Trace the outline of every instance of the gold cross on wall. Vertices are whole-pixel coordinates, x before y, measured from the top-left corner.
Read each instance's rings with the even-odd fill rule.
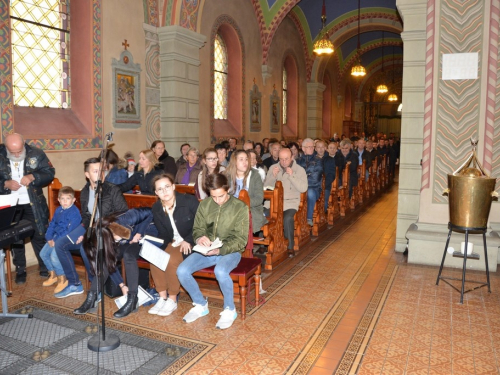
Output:
[[[128,45],[127,40],[126,38],[122,44],[122,47],[123,45],[126,51],[128,46],[129,48],[129,43]]]

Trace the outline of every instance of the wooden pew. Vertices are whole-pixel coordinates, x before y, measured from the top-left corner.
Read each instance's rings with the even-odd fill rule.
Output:
[[[358,204],[363,204],[366,187],[366,179],[365,181],[366,175],[366,160],[363,160],[363,161],[362,165],[358,165],[358,177],[359,175],[358,182],[358,191],[357,198]]]
[[[338,186],[339,176],[339,168],[337,165],[336,170],[336,174],[335,179],[332,184],[328,205],[328,212],[327,216],[328,220],[328,225],[333,225],[336,220],[340,217],[339,198],[339,190]]]
[[[277,181],[274,190],[270,191],[264,191],[264,200],[268,200],[270,205],[269,210],[268,223],[261,228],[264,238],[262,239],[258,239],[254,238],[254,244],[267,246],[265,270],[271,270],[274,268],[288,257],[287,246],[288,248],[288,241],[284,236],[283,213],[283,187],[281,181]]]
[[[345,217],[349,209],[349,188],[350,170],[349,166],[350,162],[348,162],[344,168],[342,172],[342,185],[339,189],[339,195],[340,199],[339,204],[340,216]]]
[[[247,285],[250,279],[254,279],[255,285],[256,305],[259,301],[261,266],[260,258],[245,258],[243,257],[238,265],[230,274],[237,296],[236,300],[241,301],[241,309],[242,319],[245,319],[246,313],[246,301]],[[156,196],[137,194],[123,194],[129,208],[150,207],[158,200]],[[58,192],[62,185],[56,177],[48,188],[48,201],[50,216],[52,217],[56,209],[59,205],[58,199]],[[199,279],[215,280],[214,267],[209,267],[195,273],[194,276]],[[81,258],[79,254],[72,254],[76,266],[85,272],[85,289],[89,289],[87,274]],[[194,195],[194,187],[181,185],[176,185],[176,190],[182,192],[192,192]],[[149,263],[140,258],[138,261],[139,268],[149,269]],[[80,190],[75,190],[76,205],[80,209]],[[249,205],[249,200],[248,193],[245,191],[242,195],[243,200]],[[122,263],[122,270],[124,281],[126,278],[125,269]],[[150,283],[152,283],[151,275],[150,277]]]
[[[327,218],[325,212],[325,176],[323,176],[322,181],[322,190],[320,195],[318,199],[315,204],[313,215],[313,220],[312,235],[317,236],[325,230],[327,229]]]
[[[310,241],[311,237],[311,229],[307,222],[307,192],[301,193],[299,206],[298,210],[294,216],[294,252],[299,251],[301,247],[302,247]]]

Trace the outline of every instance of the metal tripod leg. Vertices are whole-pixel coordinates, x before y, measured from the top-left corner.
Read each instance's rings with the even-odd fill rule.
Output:
[[[33,318],[33,314],[16,314],[8,313],[8,309],[7,300],[8,293],[6,285],[4,266],[5,254],[4,250],[0,248],[0,290],[2,302],[2,313],[0,313],[0,318],[4,317],[11,318]]]
[[[484,231],[483,234],[484,251],[485,261],[486,272],[487,280],[488,292],[491,293],[490,284],[489,270],[488,259],[487,249],[486,238],[486,231]]]
[[[462,279],[461,294],[460,303],[463,304],[463,299],[465,282],[466,268],[467,256],[468,238],[468,234],[469,234],[468,230],[465,230],[465,244],[464,249],[463,268]]]
[[[439,282],[441,274],[443,269],[447,251],[449,244],[451,236],[452,230],[451,225],[449,225],[450,230],[449,231],[445,247],[444,251],[440,268],[437,279],[436,284],[437,285],[439,285]]]

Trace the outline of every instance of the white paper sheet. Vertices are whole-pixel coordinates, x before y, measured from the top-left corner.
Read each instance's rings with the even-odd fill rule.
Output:
[[[453,54],[443,54],[442,61],[442,80],[453,80],[478,79],[478,53],[455,53]]]
[[[192,250],[193,250],[202,254],[205,255],[211,250],[215,249],[219,249],[223,244],[218,237],[216,240],[214,240],[210,246],[195,245]]]
[[[148,241],[144,241],[141,248],[139,255],[143,258],[149,262],[153,264],[162,270],[165,271],[169,261],[170,255],[163,250],[154,245]]]

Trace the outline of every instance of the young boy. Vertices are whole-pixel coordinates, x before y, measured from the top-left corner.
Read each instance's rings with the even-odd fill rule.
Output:
[[[68,284],[62,267],[55,250],[55,240],[68,234],[81,223],[81,217],[79,209],[74,204],[75,200],[75,191],[70,187],[66,186],[59,189],[58,200],[60,205],[56,210],[54,215],[49,225],[45,235],[47,242],[40,252],[40,255],[49,272],[49,278],[43,284],[43,286],[51,286],[57,282],[58,284],[55,289],[54,293],[57,293],[64,289]]]

